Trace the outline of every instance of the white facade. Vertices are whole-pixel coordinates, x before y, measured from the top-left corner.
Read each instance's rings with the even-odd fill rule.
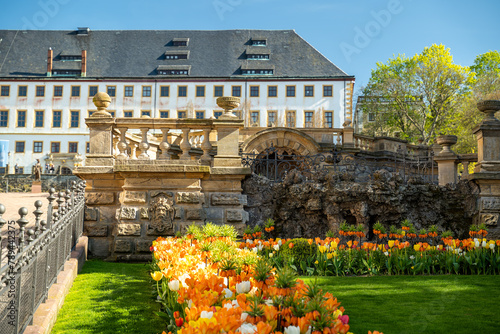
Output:
[[[38,158],[44,166],[51,154],[60,157],[58,165],[72,168],[72,160],[63,158],[85,153],[88,140],[88,129],[85,124],[85,118],[96,109],[92,101],[92,93],[98,91],[115,92],[108,110],[115,113],[115,117],[140,117],[148,112],[151,117],[165,117],[168,112],[168,118],[186,117],[191,118],[200,117],[209,118],[222,111],[216,104],[216,95],[233,96],[233,88],[240,91],[241,105],[236,111],[245,121],[245,126],[287,126],[287,114],[291,112],[296,128],[311,127],[341,127],[346,115],[350,113],[352,85],[352,80],[275,80],[271,79],[245,80],[147,80],[98,80],[45,78],[40,80],[8,80],[0,81],[4,95],[8,86],[9,95],[0,97],[0,140],[9,140],[9,173],[14,173],[15,164],[24,168],[24,173],[31,173],[31,168]],[[36,96],[38,87],[44,87],[44,96]],[[21,86],[26,87],[26,96],[19,96]],[[295,96],[286,96],[291,94],[295,90]],[[181,96],[185,88],[186,96]],[[79,89],[79,96],[71,96],[76,94]],[[43,116],[43,124],[39,121]]]

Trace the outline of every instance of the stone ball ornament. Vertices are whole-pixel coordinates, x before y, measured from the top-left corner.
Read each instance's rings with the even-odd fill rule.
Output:
[[[92,117],[112,117],[110,113],[106,111],[106,109],[109,105],[111,103],[111,99],[109,95],[107,93],[103,92],[98,92],[93,98],[93,102],[97,109],[97,112],[92,113]]]

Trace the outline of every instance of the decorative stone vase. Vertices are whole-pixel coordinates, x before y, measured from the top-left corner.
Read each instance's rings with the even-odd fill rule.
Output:
[[[93,102],[96,107],[97,107],[97,112],[92,113],[92,117],[111,117],[110,113],[106,111],[106,109],[109,105],[111,101],[110,97],[107,93],[103,92],[98,92],[93,98]]]
[[[495,114],[499,109],[500,111],[500,100],[484,100],[477,103],[477,108],[482,112],[486,114],[486,118],[482,121],[491,122],[499,122],[499,120],[495,118]]]
[[[453,145],[457,143],[457,136],[453,135],[441,135],[436,138],[436,143],[442,146],[442,150],[441,150],[440,154],[447,153],[455,153],[449,148]]]
[[[237,118],[237,116],[232,113],[232,110],[240,106],[240,98],[236,97],[218,97],[216,101],[217,105],[221,108],[224,109],[224,113],[221,118]]]

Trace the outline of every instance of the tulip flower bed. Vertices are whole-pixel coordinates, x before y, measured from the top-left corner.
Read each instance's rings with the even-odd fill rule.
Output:
[[[287,266],[276,271],[265,259],[259,259],[254,251],[240,249],[231,237],[209,237],[199,240],[190,235],[186,238],[159,238],[152,244],[154,269],[150,275],[156,282],[158,298],[162,305],[162,311],[157,314],[166,320],[168,333],[257,333],[261,334],[274,333],[347,333],[349,329],[349,317],[344,314],[344,309],[332,294],[323,292],[314,284],[307,285],[297,278],[296,272]]]

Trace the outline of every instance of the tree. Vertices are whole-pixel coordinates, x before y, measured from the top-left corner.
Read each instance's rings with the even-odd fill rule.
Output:
[[[364,113],[370,112],[375,113],[375,122],[366,126],[366,132],[373,132],[377,128],[384,128],[390,135],[399,132],[401,137],[412,142],[422,139],[424,144],[428,144],[446,128],[446,122],[451,114],[455,112],[463,96],[469,90],[472,77],[470,68],[454,64],[449,50],[442,45],[434,45],[424,48],[422,53],[409,58],[404,55],[399,55],[391,59],[386,64],[378,62],[376,70],[372,70],[371,77],[363,92],[367,102],[362,109]]]
[[[471,72],[474,76],[471,85],[470,91],[462,97],[459,107],[455,113],[451,114],[447,120],[448,125],[445,134],[458,134],[459,138],[454,150],[461,153],[472,153],[477,151],[477,140],[475,136],[472,132],[473,128],[480,123],[484,116],[477,108],[477,102],[488,99],[500,99],[500,53],[497,51],[489,51],[476,57],[472,66],[470,66]]]

